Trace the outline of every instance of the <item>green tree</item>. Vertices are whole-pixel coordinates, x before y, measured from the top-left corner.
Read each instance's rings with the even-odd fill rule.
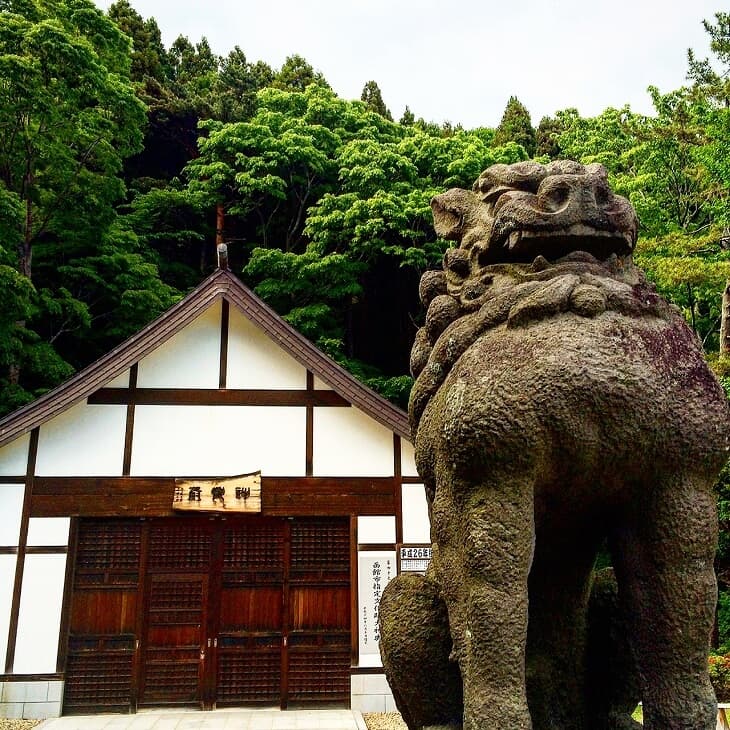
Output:
[[[266,64],[260,61],[255,64],[249,64],[244,52],[236,45],[230,53],[221,59],[220,69],[214,91],[213,115],[215,119],[224,122],[244,121],[252,117],[256,108],[256,95],[258,91],[272,83],[274,78],[273,70]]]
[[[311,84],[315,84],[329,88],[328,84],[321,72],[315,71],[309,62],[297,53],[286,58],[281,68],[275,75],[271,85],[276,88],[289,91],[294,91],[303,92]]]
[[[113,215],[113,204],[125,191],[118,176],[124,157],[140,148],[144,111],[129,81],[129,40],[89,0],[75,0],[67,6],[59,2],[5,2],[0,19],[0,124],[4,141],[0,148],[0,179],[10,194],[15,195],[24,208],[24,221],[17,245],[20,272],[31,279],[33,247],[42,237],[65,235],[70,228],[77,238],[85,225],[84,235],[90,236]]]
[[[38,394],[69,374],[70,368],[61,356],[69,332],[88,331],[102,307],[95,310],[91,301],[77,297],[67,285],[72,269],[99,253],[100,241],[107,239],[115,220],[115,205],[126,192],[120,175],[125,157],[140,148],[145,111],[129,79],[131,42],[116,25],[88,0],[2,0],[0,6],[0,207],[4,210],[0,244],[2,265],[15,267],[21,280],[4,270],[10,298],[0,326],[3,395],[0,410]],[[145,321],[155,310],[147,305],[144,312]],[[111,332],[117,326],[113,316],[108,321]],[[130,310],[118,310],[119,317],[128,317]],[[141,321],[129,315],[130,326]],[[104,278],[106,287],[119,285]]]
[[[365,83],[361,96],[361,99],[370,110],[381,115],[389,121],[393,121],[392,115],[384,102],[381,91],[378,85],[373,79]]]
[[[716,68],[716,63],[709,59],[697,59],[692,49],[688,49],[688,78],[694,82],[696,88],[704,96],[710,97],[726,108],[730,107],[730,13],[718,12],[715,16],[715,25],[703,19],[703,25],[710,38],[710,48],[721,68]]]
[[[203,119],[212,117],[213,94],[218,78],[220,58],[214,54],[206,38],[202,37],[198,43],[194,44],[186,37],[181,35],[173,42],[168,53],[171,65],[171,89],[177,97],[186,101]]]
[[[108,8],[108,16],[114,21],[121,31],[131,38],[133,45],[130,74],[133,81],[142,82],[146,79],[154,79],[160,83],[166,82],[172,71],[170,60],[162,42],[160,30],[154,18],[145,20],[130,4],[127,0],[118,0]]]
[[[413,113],[410,109],[408,105],[406,105],[402,116],[398,123],[404,126],[413,126],[415,122],[415,117]]]
[[[495,130],[494,145],[499,146],[512,142],[522,145],[527,153],[528,157],[532,157],[536,150],[536,134],[531,122],[531,118],[527,109],[515,96],[511,96],[507,103],[506,107],[499,125]]]
[[[202,124],[207,136],[200,139],[200,155],[188,165],[187,173],[191,180],[191,190],[206,199],[210,206],[223,205],[227,218],[254,215],[258,220],[257,232],[264,247],[269,247],[272,235],[279,235],[280,245],[289,252],[300,243],[307,209],[318,196],[318,190],[332,174],[332,156],[339,140],[324,126],[310,123],[302,118],[306,108],[306,96],[301,93],[280,91],[272,88],[261,92],[259,109],[251,121],[225,125],[213,121]],[[288,108],[288,115],[278,110],[283,107]]]
[[[536,157],[545,156],[551,159],[560,159],[562,154],[558,139],[560,134],[564,129],[559,118],[555,117],[544,116],[542,117],[536,130]]]

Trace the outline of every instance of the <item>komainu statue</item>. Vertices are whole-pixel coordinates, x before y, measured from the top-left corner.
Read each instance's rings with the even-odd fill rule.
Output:
[[[434,555],[426,576],[402,575],[387,585],[380,607],[382,660],[397,703],[410,729],[462,727],[466,730],[614,730],[638,727],[629,714],[641,698],[646,730],[710,730],[716,723],[716,701],[708,678],[707,653],[717,599],[713,562],[718,536],[713,484],[728,454],[730,423],[726,398],[704,361],[699,342],[675,308],[663,300],[632,261],[638,221],[628,201],[611,193],[603,167],[558,160],[545,166],[530,162],[489,167],[470,191],[454,189],[432,200],[437,233],[460,244],[446,252],[442,271],[425,273],[419,290],[428,315],[413,347],[411,365],[416,379],[409,406],[418,469],[426,487]],[[606,545],[616,574],[594,576],[594,560]]]

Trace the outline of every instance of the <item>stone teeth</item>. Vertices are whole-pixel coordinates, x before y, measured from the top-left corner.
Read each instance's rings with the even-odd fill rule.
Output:
[[[509,249],[512,249],[519,244],[521,237],[521,233],[518,231],[513,231],[509,236],[507,245]]]

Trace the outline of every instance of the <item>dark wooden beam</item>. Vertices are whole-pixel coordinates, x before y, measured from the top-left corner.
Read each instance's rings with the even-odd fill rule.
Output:
[[[350,604],[351,608],[350,619],[351,665],[357,665],[359,662],[359,605],[358,596],[359,592],[358,569],[358,538],[357,525],[358,519],[356,515],[352,515],[350,519]]]
[[[223,389],[226,388],[227,374],[228,341],[229,337],[229,301],[223,298],[222,305],[220,344],[219,375],[219,388]]]
[[[130,400],[127,405],[127,410],[125,432],[125,442],[124,446],[122,474],[129,475],[131,468],[131,460],[133,440],[134,420],[135,409],[134,394],[136,390],[138,374],[138,364],[136,363],[131,366],[129,376],[129,388]]]
[[[35,477],[30,514],[35,517],[68,516],[98,517],[169,516],[176,514],[171,508],[175,481],[174,477]],[[262,477],[262,514],[276,516],[391,515],[395,513],[395,479],[390,477]],[[185,479],[207,478],[192,476]]]
[[[58,673],[65,671],[67,657],[70,628],[71,606],[75,565],[78,543],[78,519],[72,519],[70,524],[63,596],[56,669]]]
[[[350,403],[333,391],[323,390],[265,390],[158,388],[138,388],[133,392],[126,388],[101,388],[88,397],[88,404],[102,404],[125,405],[132,403],[139,405],[202,405],[297,406],[349,407]]]
[[[403,540],[403,521],[402,498],[402,475],[401,442],[400,436],[394,433],[393,435],[394,465],[395,484],[394,489],[395,515],[395,533],[396,543],[401,543]]]
[[[18,548],[8,633],[8,638],[5,663],[5,673],[12,673],[15,654],[21,594],[29,523],[32,507],[32,496],[38,449],[39,433],[39,428],[37,427],[31,431],[27,464],[25,490],[18,541]]]
[[[362,543],[357,546],[359,551],[396,551],[396,543]]]
[[[359,477],[355,478],[321,477],[282,478],[276,477],[262,477],[262,491],[263,513],[274,516],[319,515],[374,515],[393,514],[394,509],[393,490],[393,477]]]
[[[313,437],[314,427],[313,423],[314,417],[314,411],[313,406],[309,405],[306,408],[306,424],[305,447],[305,476],[313,476]],[[314,375],[309,371],[307,371],[306,378],[306,387],[308,393],[314,392]]]

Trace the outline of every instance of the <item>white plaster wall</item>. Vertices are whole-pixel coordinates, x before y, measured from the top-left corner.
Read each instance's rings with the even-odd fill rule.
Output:
[[[127,369],[110,381],[103,387],[123,388],[128,387],[129,383],[129,370]]]
[[[240,312],[235,306],[231,306],[229,313],[229,331],[226,384],[228,388],[237,389],[306,389],[306,368],[301,365]]]
[[[354,407],[320,407],[314,409],[313,420],[313,472],[315,476],[391,476],[394,472],[393,433]]]
[[[121,476],[124,445],[126,418],[126,405],[89,405],[81,403],[40,426],[38,452],[36,466],[36,475],[47,476]]]
[[[18,674],[55,672],[56,668],[66,561],[66,555],[26,555],[25,560],[20,606],[15,658],[13,672]]]
[[[36,518],[30,517],[29,522],[27,541],[27,546],[68,546],[68,539],[70,522],[70,518],[66,517],[40,518]]]
[[[25,434],[0,449],[0,475],[5,476],[25,476],[27,469],[28,450],[30,435]]]
[[[306,409],[302,407],[190,406],[136,406],[131,466],[131,475],[190,476],[227,476],[259,470],[269,476],[303,476],[305,472]]]
[[[218,388],[219,382],[221,304],[219,300],[183,329],[140,361],[138,367],[137,386],[142,388]]]
[[[327,383],[319,378],[316,375],[313,379],[313,386],[315,390],[332,390],[333,388]]]
[[[0,546],[7,547],[16,547],[18,544],[21,518],[25,486],[16,484],[10,485],[8,484],[4,485],[0,484]]]
[[[16,565],[17,559],[15,555],[0,555],[0,657],[4,658],[6,654],[8,639],[8,635]]]
[[[402,489],[402,503],[403,537],[404,543],[430,543],[430,526],[424,485],[410,484],[403,484]]]
[[[395,543],[395,516],[358,516],[357,536],[359,544],[391,544]]]
[[[401,472],[403,476],[410,476],[408,477],[418,476],[418,474],[415,463],[414,447],[410,442],[402,438],[401,441]]]

